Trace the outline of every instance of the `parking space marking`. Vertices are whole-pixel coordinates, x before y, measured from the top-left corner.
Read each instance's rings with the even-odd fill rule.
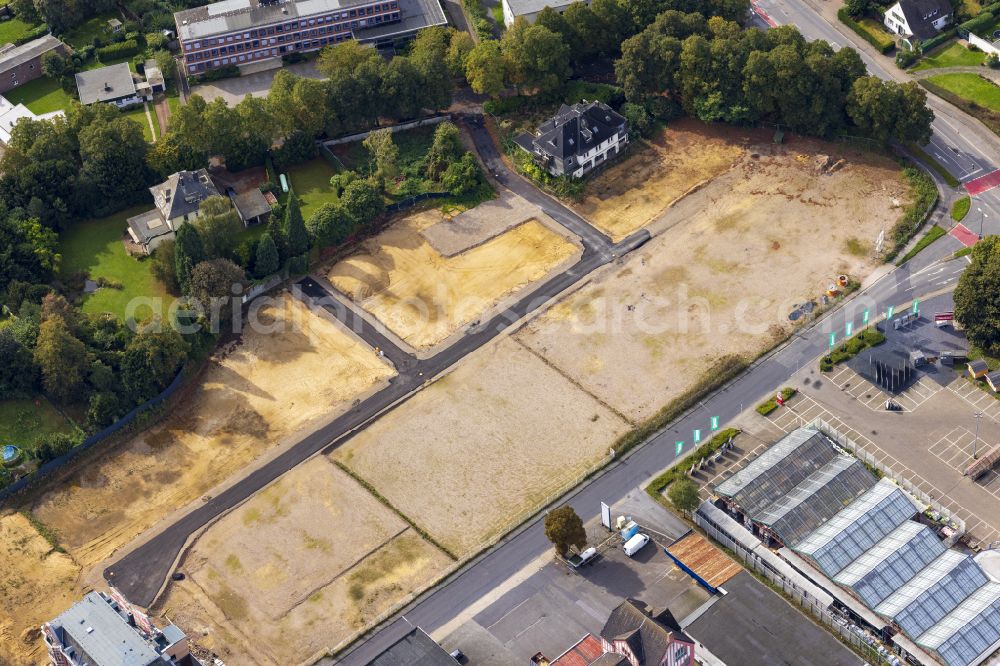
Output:
[[[960,376],[947,387],[974,408],[982,412],[987,416],[995,421],[1000,422],[1000,400],[998,400],[990,394]]]
[[[912,385],[895,396],[891,396],[848,367],[844,366],[830,379],[846,393],[872,411],[882,411],[887,401],[891,400],[902,408],[902,411],[910,412],[914,411],[941,390],[940,386],[925,377],[921,377]]]

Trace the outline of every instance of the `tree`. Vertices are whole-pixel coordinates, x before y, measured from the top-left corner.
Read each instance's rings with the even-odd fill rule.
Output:
[[[868,12],[872,4],[871,0],[846,0],[845,6],[849,14],[853,17],[862,17]]]
[[[311,217],[307,222],[307,227],[317,247],[337,246],[346,241],[355,230],[356,224],[343,205],[339,202],[323,204]]]
[[[586,532],[582,521],[571,506],[566,505],[552,510],[546,515],[544,523],[545,535],[552,542],[559,557],[565,558],[571,545],[581,549],[586,545]]]
[[[257,245],[254,266],[254,273],[259,278],[264,278],[276,272],[280,266],[280,262],[278,252],[273,240],[269,233],[265,232],[260,238]]]
[[[479,94],[485,94],[496,98],[505,87],[506,66],[502,56],[500,44],[494,40],[483,40],[474,46],[465,59],[465,77],[473,91]]]
[[[33,0],[37,11],[55,34],[63,34],[76,25],[82,18],[80,9],[76,0]]]
[[[671,502],[678,510],[686,512],[692,512],[699,506],[700,502],[699,494],[697,486],[688,478],[682,478],[671,483],[667,491],[667,495]]]
[[[1000,355],[1000,236],[988,236],[973,247],[970,257],[971,262],[962,275],[954,292],[955,318],[965,328],[968,339],[989,355]]]
[[[229,198],[222,196],[211,196],[202,201],[199,207],[199,215],[191,222],[197,229],[202,242],[206,258],[231,257],[235,248],[238,235],[243,229],[243,225]]]
[[[153,275],[164,284],[168,292],[176,295],[181,294],[177,278],[176,259],[175,255],[176,243],[175,239],[167,239],[159,244],[152,255],[151,268]]]
[[[34,363],[31,351],[18,341],[9,327],[0,328],[0,400],[9,400],[17,398],[26,398],[30,396],[37,380],[38,371]]]
[[[202,308],[211,321],[225,323],[230,321],[234,315],[234,310],[238,310],[241,295],[244,289],[246,281],[245,271],[228,259],[212,259],[197,264],[191,272],[190,285],[190,295]]]
[[[466,70],[466,60],[468,56],[475,47],[475,42],[469,33],[462,31],[453,31],[446,56],[446,62],[451,75],[455,77],[464,77]]]
[[[84,381],[89,362],[86,346],[72,334],[65,320],[60,316],[52,316],[41,323],[33,357],[41,372],[43,386],[48,393],[57,399],[64,402],[76,397]]]
[[[23,22],[32,25],[39,23],[42,19],[34,4],[34,0],[11,0],[9,6],[16,17]]]
[[[122,386],[131,404],[139,404],[154,397],[166,388],[176,375],[182,363],[186,360],[189,349],[188,345],[177,331],[169,327],[164,327],[159,331],[141,331],[132,338],[122,355],[120,370]]]
[[[509,68],[510,79],[516,85],[536,89],[542,92],[554,92],[569,78],[571,72],[569,48],[560,36],[541,25],[530,25],[520,16],[501,39],[501,50]]]
[[[426,176],[432,180],[438,180],[448,165],[458,159],[463,151],[458,128],[450,122],[446,121],[441,123],[436,127],[432,144],[426,159]]]
[[[154,52],[154,59],[164,78],[165,82],[171,82],[175,80],[176,76],[176,62],[170,52],[166,50],[161,49]]]
[[[362,142],[374,161],[376,171],[373,175],[384,182],[393,179],[398,173],[397,161],[398,157],[398,149],[393,140],[393,133],[388,127],[370,133]]]
[[[288,246],[284,228],[285,214],[283,210],[273,210],[268,222],[266,231],[271,237],[277,249],[279,258],[279,264],[289,257]]]
[[[929,141],[932,131],[930,126],[935,114],[926,107],[926,94],[914,81],[903,84],[885,81],[873,76],[865,76],[855,80],[847,99],[847,112],[856,125],[870,133],[873,137],[883,142],[895,140],[923,145]]]
[[[481,182],[481,172],[474,156],[471,152],[466,152],[461,159],[450,164],[442,176],[442,183],[454,196],[461,196],[470,192],[477,188]]]
[[[381,187],[371,179],[353,181],[345,189],[341,201],[346,211],[358,225],[363,226],[375,219],[384,209],[384,204]]]
[[[421,30],[413,41],[410,50],[410,59],[419,75],[421,106],[435,110],[449,107],[452,100],[452,81],[447,59],[452,30],[436,26]]]
[[[53,79],[60,79],[66,71],[70,61],[59,51],[54,50],[44,53],[41,59],[41,64],[42,72],[47,76]]]
[[[6,291],[13,280],[29,283],[47,283],[58,268],[61,257],[58,253],[59,240],[56,232],[43,226],[37,219],[17,220],[12,216],[0,217],[0,297]],[[19,306],[20,302],[6,304],[13,307]]]
[[[107,201],[129,201],[134,193],[144,188],[147,183],[145,161],[148,145],[145,140],[142,128],[137,122],[124,118],[98,119],[84,127],[79,133],[79,151],[82,164],[82,173],[95,183],[99,192]]]
[[[206,259],[206,255],[200,234],[195,226],[191,224],[184,224],[176,231],[175,260],[175,273],[178,285],[182,294],[189,294],[191,287],[191,276],[194,267]]]
[[[310,246],[309,236],[304,223],[299,202],[293,190],[290,189],[285,212],[284,230],[288,254],[292,257],[301,255],[308,251]]]

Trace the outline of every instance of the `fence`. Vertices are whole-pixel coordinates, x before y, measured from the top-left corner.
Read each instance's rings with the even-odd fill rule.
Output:
[[[150,400],[133,409],[120,419],[102,430],[84,439],[82,443],[63,455],[43,464],[32,473],[0,490],[0,502],[21,491],[59,469],[93,446],[107,437],[119,431],[134,421],[140,414],[159,405],[173,394],[181,385],[184,372],[183,367],[164,391]]]
[[[393,133],[399,132],[419,127],[438,124],[450,119],[451,115],[444,115],[412,121],[391,126],[387,128],[377,128],[364,132],[346,136],[321,142],[321,146],[327,146],[338,145],[355,142],[363,140],[372,133],[384,129],[388,129]]]
[[[286,277],[283,272],[272,275],[262,282],[250,285],[246,291],[242,296],[242,304],[246,304],[263,293],[271,289],[281,283]]]
[[[955,533],[944,542],[949,547],[955,544],[965,533],[965,522],[959,518],[949,509],[932,498],[918,487],[908,478],[877,460],[873,454],[866,450],[849,437],[838,430],[822,419],[816,419],[813,423],[817,428],[844,449],[849,451],[863,462],[879,470],[887,477],[891,479],[905,491],[939,514],[955,528]]]
[[[832,611],[829,605],[790,580],[762,557],[755,548],[751,549],[735,539],[720,525],[705,515],[700,508],[694,515],[695,522],[713,539],[738,556],[748,568],[767,579],[771,584],[801,608],[809,613],[856,651],[863,655],[870,664],[892,664],[888,659],[889,652],[863,630],[850,623],[845,617]],[[764,545],[757,544],[761,549]],[[901,663],[896,658],[895,663]]]
[[[450,192],[431,192],[412,196],[399,202],[394,203],[386,206],[386,212],[395,212],[406,209],[413,206],[418,202],[433,198],[440,198],[452,196]]]

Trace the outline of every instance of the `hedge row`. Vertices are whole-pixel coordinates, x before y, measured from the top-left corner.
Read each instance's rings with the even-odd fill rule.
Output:
[[[958,26],[959,30],[966,34],[970,33],[979,35],[978,31],[993,24],[995,17],[993,13],[984,9],[974,18],[963,23]]]
[[[820,370],[824,372],[832,370],[833,366],[846,361],[852,358],[866,348],[874,347],[886,341],[886,336],[875,328],[867,328],[860,333],[847,340],[829,354],[820,359]]]
[[[19,46],[48,34],[49,30],[48,26],[44,23],[35,27],[14,41],[14,46]]]
[[[972,101],[955,94],[950,91],[935,84],[926,79],[919,79],[918,83],[932,93],[959,108],[968,114],[978,119],[991,130],[995,133],[1000,134],[1000,112],[986,108]]]
[[[881,30],[877,32],[865,25],[857,21],[850,15],[845,7],[841,7],[838,11],[838,16],[839,20],[877,49],[884,55],[893,50],[895,43],[891,36]]]
[[[136,39],[130,39],[122,42],[113,44],[99,48],[96,52],[100,61],[128,58],[139,53],[141,49]]]
[[[646,487],[646,491],[655,499],[673,482],[686,477],[687,464],[675,464],[653,479]],[[735,428],[728,428],[719,432],[710,440],[696,449],[690,456],[691,461],[700,460],[714,454],[719,448],[733,437],[737,436],[741,431]]]
[[[938,199],[938,190],[932,178],[922,169],[915,167],[904,167],[903,173],[915,196],[911,202],[905,209],[902,217],[892,231],[892,248],[885,259],[890,260],[905,246],[921,227]]]
[[[775,397],[771,397],[770,399],[757,406],[756,411],[763,416],[767,416],[778,408],[779,405]],[[790,387],[786,387],[781,390],[782,400],[786,401],[797,394],[797,390]]]
[[[956,28],[950,28],[939,33],[931,38],[920,42],[920,49],[925,55],[935,48],[944,44],[956,35]]]

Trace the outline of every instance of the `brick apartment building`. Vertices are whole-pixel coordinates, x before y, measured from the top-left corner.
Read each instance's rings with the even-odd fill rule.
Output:
[[[63,54],[68,54],[70,50],[68,46],[52,35],[47,35],[19,46],[0,47],[0,94],[43,76],[41,61],[44,54],[50,51],[57,51]]]
[[[185,71],[192,75],[228,65],[241,67],[279,58],[286,55],[312,51],[350,39],[368,42],[381,43],[410,36],[421,28],[448,23],[439,0],[224,0],[208,5],[175,13],[178,38],[181,44]]]

